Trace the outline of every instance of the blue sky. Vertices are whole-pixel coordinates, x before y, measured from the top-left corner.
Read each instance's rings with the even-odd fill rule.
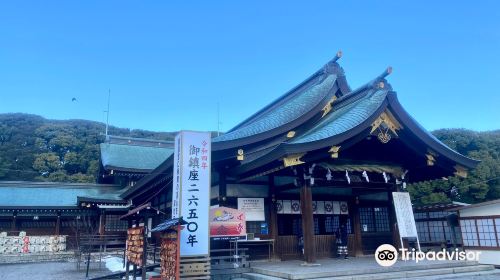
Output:
[[[2,1],[0,5],[0,113],[19,112],[38,114],[48,118],[61,119],[77,118],[104,121],[108,88],[111,89],[110,124],[122,127],[167,131],[184,129],[217,130],[217,103],[220,104],[221,131],[227,130],[302,81],[328,61],[341,49],[345,54],[339,62],[344,68],[351,87],[356,88],[374,78],[390,65],[395,71],[388,78],[404,107],[427,129],[448,128],[466,128],[480,130],[498,129],[500,117],[500,2],[493,1],[389,1],[210,1],[185,3],[168,1]]]

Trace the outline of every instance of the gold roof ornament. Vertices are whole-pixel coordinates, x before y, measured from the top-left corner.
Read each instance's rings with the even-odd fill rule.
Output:
[[[454,174],[459,177],[466,178],[467,178],[468,172],[466,168],[462,166],[458,165],[456,165],[454,166],[455,170]]]
[[[305,163],[305,162],[300,159],[302,157],[306,154],[305,153],[302,153],[298,154],[294,154],[283,158],[285,168],[286,167],[298,165]]]
[[[371,128],[370,134],[375,134],[374,132],[378,129],[377,138],[384,144],[389,142],[392,138],[391,133],[390,135],[389,130],[394,136],[398,137],[397,130],[402,128],[401,124],[397,121],[390,111],[386,110],[381,113],[379,117],[372,123]]]
[[[287,134],[287,138],[293,138],[295,136],[296,132],[292,130],[293,131],[289,131]]]
[[[325,116],[332,110],[334,101],[338,100],[337,99],[337,96],[333,96],[323,108],[322,111],[323,111],[322,118]]]
[[[237,154],[237,160],[242,161],[244,160],[244,150],[242,149],[238,149]]]
[[[328,152],[331,153],[331,158],[338,158],[338,154],[340,149],[340,146],[332,146]]]
[[[429,153],[427,155],[426,153],[427,162],[427,166],[434,166],[435,161],[436,161],[433,155]]]

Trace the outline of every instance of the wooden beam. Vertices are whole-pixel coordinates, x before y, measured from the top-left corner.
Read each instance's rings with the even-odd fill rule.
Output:
[[[299,180],[302,184],[300,194],[302,221],[302,229],[304,241],[304,252],[305,262],[309,264],[316,263],[315,235],[314,237],[314,225],[312,193],[311,187],[308,180]]]

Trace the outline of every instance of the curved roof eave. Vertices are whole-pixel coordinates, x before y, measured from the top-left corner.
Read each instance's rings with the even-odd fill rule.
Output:
[[[155,176],[156,177],[162,174],[166,174],[166,171],[173,166],[173,162],[174,154],[171,154],[167,159],[156,168],[147,175],[141,178],[135,185],[124,192],[119,196],[123,198],[128,199],[134,197],[145,191],[144,187],[151,181],[155,180]],[[166,176],[169,177],[173,177],[173,173]]]
[[[391,92],[387,97],[391,111],[404,127],[408,129],[422,141],[426,145],[435,152],[445,157],[454,162],[470,169],[475,168],[480,162],[480,161],[469,158],[455,151],[447,146],[425,129],[405,111],[400,103],[395,92]]]
[[[299,85],[264,108],[222,136],[223,138],[239,129],[243,129],[259,121],[269,113],[273,111],[281,102],[286,102],[288,98],[292,98],[293,94],[302,89],[308,83],[312,83],[315,78],[325,75],[334,75],[335,79],[332,85],[320,100],[303,114],[294,119],[270,129],[261,131],[257,133],[231,139],[218,141],[215,138],[212,144],[212,149],[215,151],[234,148],[262,141],[290,131],[304,123],[317,114],[329,102],[331,102],[332,97],[339,91],[343,94],[347,94],[350,90],[342,68],[335,62],[330,62],[325,66]],[[321,84],[315,84],[311,86],[318,86]]]
[[[283,143],[279,145],[273,150],[259,158],[247,164],[238,166],[229,171],[237,175],[240,175],[250,171],[259,166],[267,164],[291,154],[307,152],[324,148],[339,144],[349,139],[353,138],[367,130],[379,115],[385,110],[388,105],[387,99],[385,98],[378,108],[366,119],[352,128],[342,133],[316,141],[304,143],[297,143],[293,144],[289,143]]]
[[[338,79],[340,83],[339,87],[343,94],[347,94],[350,90],[344,73],[337,61],[341,56],[340,51],[336,56],[319,70],[306,79],[302,82],[273,101],[260,110],[253,114],[249,117],[228,131],[231,132],[251,122],[267,112],[275,106],[280,102],[288,97],[308,83],[319,76],[328,72],[336,74],[338,78],[343,76],[343,79]]]

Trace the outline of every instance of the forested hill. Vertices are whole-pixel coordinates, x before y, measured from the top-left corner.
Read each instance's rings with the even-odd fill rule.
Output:
[[[0,114],[0,180],[34,180],[80,182],[95,182],[99,164],[99,144],[105,140],[102,134],[105,128],[103,123],[84,120],[49,120],[39,116],[24,114]],[[432,132],[435,136],[453,149],[465,155],[482,161],[476,170],[470,172],[468,178],[462,179],[453,177],[448,180],[439,180],[411,185],[407,188],[411,192],[414,203],[421,204],[455,201],[476,202],[500,198],[500,130],[485,132],[477,132],[461,129],[443,129]],[[108,134],[120,136],[168,140],[173,139],[175,133],[167,132],[156,132],[118,128],[110,126]],[[454,186],[459,190],[457,196],[451,191]]]
[[[469,203],[475,203],[500,198],[500,130],[482,132],[478,132],[462,129],[441,129],[432,132],[435,136],[451,148],[460,153],[467,156],[481,161],[477,168],[469,173],[467,179],[462,179],[455,177],[451,177],[446,180],[437,180],[430,182],[423,182],[409,186],[409,190],[414,204],[429,204],[443,202],[457,201]],[[456,187],[457,192],[452,191],[453,187]]]
[[[86,120],[51,120],[35,115],[15,113],[17,114],[0,114],[0,180],[35,180],[67,182],[95,182],[99,165],[99,144],[104,141],[105,124]],[[131,130],[109,126],[110,135],[165,140],[172,140],[175,134],[170,132],[154,132],[142,130]]]

